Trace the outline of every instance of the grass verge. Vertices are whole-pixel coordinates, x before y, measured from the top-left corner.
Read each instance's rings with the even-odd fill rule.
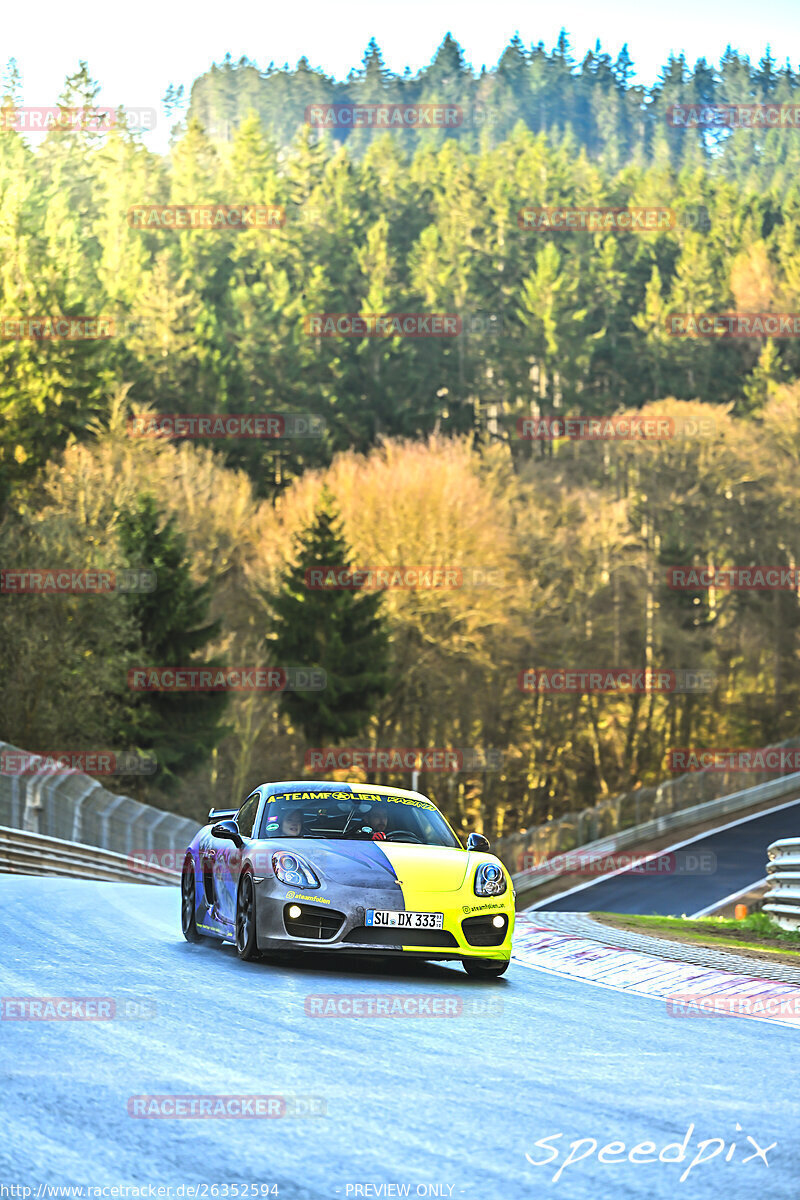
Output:
[[[687,944],[710,948],[730,949],[747,956],[775,961],[800,962],[800,932],[792,932],[781,929],[766,913],[756,912],[741,920],[713,917],[690,919],[683,917],[649,916],[634,914],[591,912],[592,918],[613,928],[649,934]]]

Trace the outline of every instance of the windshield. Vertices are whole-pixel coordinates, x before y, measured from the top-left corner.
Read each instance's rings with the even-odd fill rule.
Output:
[[[459,843],[434,805],[426,800],[367,793],[328,791],[294,791],[273,795],[266,806],[259,834],[261,838],[301,838],[392,841],[459,848]]]

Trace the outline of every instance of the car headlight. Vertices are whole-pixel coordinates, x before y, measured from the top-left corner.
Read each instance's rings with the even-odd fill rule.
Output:
[[[320,887],[320,882],[313,870],[299,855],[287,852],[278,852],[272,855],[273,868],[277,878],[286,885],[314,889]]]
[[[503,894],[507,889],[506,879],[500,866],[492,863],[483,863],[478,868],[475,876],[474,891],[477,896],[494,896]]]

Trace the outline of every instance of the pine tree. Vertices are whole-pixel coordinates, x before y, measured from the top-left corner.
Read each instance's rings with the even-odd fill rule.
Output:
[[[210,584],[196,585],[191,579],[185,538],[171,517],[165,524],[153,497],[142,493],[134,507],[122,513],[119,523],[119,542],[131,566],[155,571],[155,590],[129,594],[126,601],[138,628],[142,654],[139,666],[219,666],[218,660],[196,657],[220,631],[220,622],[206,623],[210,601]],[[151,753],[159,760],[158,785],[168,791],[177,781],[177,776],[201,765],[229,730],[220,723],[229,698],[227,693],[153,692],[135,693],[128,720],[121,732],[126,744]]]
[[[389,692],[389,642],[380,593],[358,594],[350,590],[308,587],[307,573],[313,569],[350,567],[351,553],[341,531],[339,519],[329,494],[325,493],[310,526],[298,538],[296,562],[285,574],[278,594],[267,601],[274,617],[268,641],[271,663],[283,668],[321,668],[326,674],[325,690],[285,691],[280,699],[285,712],[293,722],[302,728],[310,744],[319,746],[357,736],[363,730],[381,698]]]

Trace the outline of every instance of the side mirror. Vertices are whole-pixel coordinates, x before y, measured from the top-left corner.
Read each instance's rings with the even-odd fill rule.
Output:
[[[485,837],[477,832],[469,833],[466,845],[467,851],[478,851],[487,852],[491,849],[489,840]]]
[[[220,839],[232,841],[239,850],[244,846],[244,842],[239,832],[237,824],[234,820],[225,820],[212,827],[211,832],[212,836]]]

